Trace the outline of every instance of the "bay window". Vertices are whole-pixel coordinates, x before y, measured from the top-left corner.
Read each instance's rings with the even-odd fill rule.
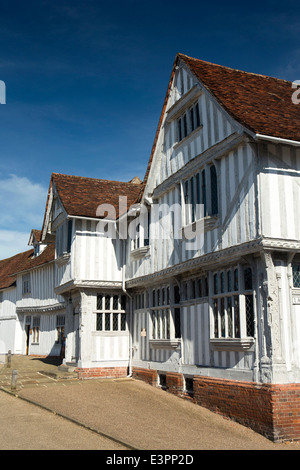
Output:
[[[127,330],[126,303],[126,296],[118,294],[97,294],[96,319],[96,331],[107,332],[118,332]]]
[[[240,266],[216,272],[213,275],[212,314],[213,312],[213,337],[218,339],[225,338],[237,339],[254,336],[254,311],[253,292],[252,271],[250,267]]]

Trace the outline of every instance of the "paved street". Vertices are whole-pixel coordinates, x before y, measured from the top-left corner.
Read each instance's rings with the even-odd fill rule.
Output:
[[[0,450],[71,450],[75,449],[80,450],[126,450],[126,447],[116,443],[67,420],[17,398],[13,397],[0,390]]]
[[[300,450],[300,443],[291,443],[275,444],[249,429],[209,411],[199,406],[137,380],[129,379],[102,379],[82,380],[57,376],[57,364],[35,358],[13,357],[11,370],[0,366],[0,419],[1,449],[126,449],[130,448],[142,450]],[[11,373],[14,369],[18,370],[18,378],[16,390],[17,398],[7,393],[11,391]],[[104,436],[113,438],[107,440]]]

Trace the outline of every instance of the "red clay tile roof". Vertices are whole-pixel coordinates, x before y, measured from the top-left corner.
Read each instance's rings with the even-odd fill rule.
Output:
[[[242,71],[192,58],[179,53],[178,56],[233,118],[255,133],[297,141],[300,141],[300,105],[293,104],[292,99],[293,90],[291,82],[280,79]]]
[[[34,250],[32,249],[9,258],[0,261],[0,289],[10,288],[14,286],[16,281],[16,274],[23,271],[26,271],[33,268],[38,267],[54,260],[55,252],[55,248],[54,244],[52,245],[48,245],[42,253],[38,256],[34,258],[33,257]]]
[[[174,62],[168,87],[153,144],[141,191],[142,195],[147,182],[155,150],[160,129],[167,104],[176,68],[181,59],[227,112],[238,122],[256,134],[266,135],[300,142],[300,105],[293,104],[292,95],[295,90],[292,87],[292,82],[257,74],[242,71],[200,60],[178,53]]]
[[[115,209],[117,218],[126,212],[124,210],[119,213],[119,196],[127,196],[127,209],[136,202],[140,193],[142,185],[135,182],[123,182],[98,179],[53,173],[52,178],[62,203],[68,215],[88,217],[93,218],[97,217],[97,207],[102,204],[111,204]]]
[[[36,241],[39,242],[41,241],[41,232],[42,234],[41,230],[39,230],[33,229],[31,233],[35,236]]]
[[[10,276],[20,270],[25,264],[29,261],[33,254],[33,250],[32,249],[25,252],[21,253],[9,258],[0,261],[0,289],[8,288],[14,286],[16,280],[16,276]]]

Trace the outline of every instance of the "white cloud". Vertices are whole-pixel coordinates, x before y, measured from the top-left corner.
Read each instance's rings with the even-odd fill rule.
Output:
[[[32,181],[25,177],[21,177],[14,175],[10,175],[4,178],[0,178],[0,209],[1,213],[0,222],[0,259],[6,258],[20,252],[30,249],[28,245],[29,236],[32,229],[42,229],[43,217],[45,208],[47,189],[40,184]]]
[[[0,230],[0,260],[3,259],[8,258],[15,255],[15,254],[23,252],[28,250],[32,247],[28,247],[28,243],[30,234],[26,232],[21,232],[6,230]]]

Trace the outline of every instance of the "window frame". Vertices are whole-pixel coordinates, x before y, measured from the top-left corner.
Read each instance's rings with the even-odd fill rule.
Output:
[[[31,277],[29,272],[28,274],[26,274],[22,275],[22,294],[23,296],[27,296],[27,295],[31,294]]]
[[[122,293],[110,292],[102,292],[97,294],[96,301],[94,331],[99,334],[108,335],[114,334],[118,335],[123,334],[128,334],[129,329],[128,326],[127,303],[126,295]]]
[[[201,168],[195,173],[182,181],[184,212],[183,216],[184,226],[187,226],[199,220],[210,217],[211,218],[218,216],[219,208],[219,201],[218,178],[216,165],[214,163],[210,163]]]
[[[253,344],[255,335],[255,312],[254,299],[253,276],[253,271],[251,271],[251,284],[246,284],[245,280],[246,278],[245,271],[252,268],[244,265],[237,265],[216,271],[211,273],[212,292],[210,305],[212,322],[210,343],[215,344],[216,349],[228,349],[239,350],[248,349]],[[222,272],[224,284],[220,283]]]
[[[56,339],[55,343],[61,345],[62,345],[64,340],[65,326],[65,315],[56,315]]]
[[[296,261],[292,262],[292,284],[294,289],[300,289],[300,261]],[[297,267],[297,271],[293,268]]]
[[[176,349],[180,343],[182,338],[181,331],[181,323],[180,300],[175,295],[175,291],[178,286],[170,284],[167,284],[160,287],[157,286],[150,289],[149,294],[149,302],[150,304],[148,308],[149,320],[149,343],[151,349]]]
[[[134,235],[130,241],[130,254],[133,260],[141,258],[145,256],[149,253],[150,247],[150,236],[151,214],[151,209],[148,207],[146,215],[138,216],[138,220],[136,224],[135,229]],[[139,217],[141,217],[140,221]]]
[[[176,136],[177,144],[179,144],[192,134],[195,130],[196,131],[202,127],[201,121],[199,101],[198,102],[198,98],[192,105],[188,106],[176,120]]]
[[[40,340],[40,323],[41,317],[36,315],[35,314],[32,318],[31,337],[31,344],[39,344]]]

